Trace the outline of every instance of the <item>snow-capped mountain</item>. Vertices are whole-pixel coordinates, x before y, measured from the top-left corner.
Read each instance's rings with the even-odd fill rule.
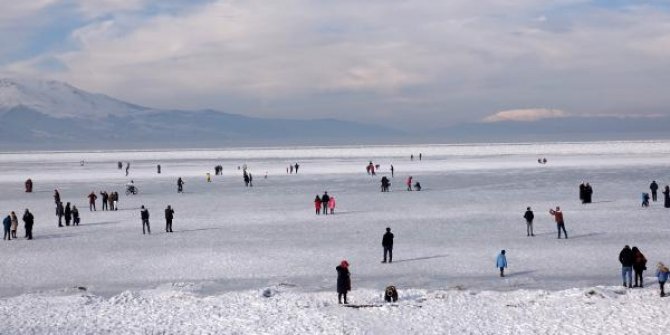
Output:
[[[358,143],[361,139],[381,139],[399,135],[399,131],[377,126],[329,119],[301,120],[256,118],[210,110],[190,111],[153,109],[124,102],[102,94],[89,93],[63,82],[26,79],[0,79],[0,150],[35,149],[67,149],[189,147],[218,147],[226,145],[257,145]]]
[[[122,117],[144,112],[147,108],[124,102],[105,95],[86,92],[63,82],[48,80],[24,79],[16,79],[0,78],[0,113],[21,106],[25,107],[52,117],[63,118],[71,117],[76,118],[97,119],[112,116]]]

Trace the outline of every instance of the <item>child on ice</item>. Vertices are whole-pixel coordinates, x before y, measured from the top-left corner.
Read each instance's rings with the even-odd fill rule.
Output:
[[[500,270],[500,277],[504,277],[504,270],[507,266],[506,255],[505,257],[506,251],[504,250],[502,250],[498,256],[497,258],[496,265]]]
[[[328,201],[328,206],[330,213],[330,214],[334,214],[334,209],[336,205],[335,197],[331,195]]]
[[[664,288],[664,286],[670,274],[670,271],[663,263],[659,262],[657,266],[657,270],[656,274],[659,282],[660,288],[660,295],[661,297],[665,297]]]

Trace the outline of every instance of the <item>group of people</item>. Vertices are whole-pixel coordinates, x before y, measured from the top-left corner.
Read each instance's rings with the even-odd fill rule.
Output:
[[[557,226],[558,234],[558,239],[561,239],[561,233],[562,231],[566,239],[568,239],[568,235],[565,228],[565,224],[562,211],[558,205],[555,209],[550,209],[549,214],[553,216]],[[533,222],[535,217],[531,207],[527,207],[527,208],[523,216],[526,222],[527,236],[534,237]]]
[[[117,206],[119,200],[119,196],[118,192],[112,191],[114,192],[100,191],[101,203],[102,210],[118,210]],[[96,211],[95,201],[96,197],[93,191],[88,197],[90,203],[93,198],[92,208]],[[92,193],[93,197],[90,197]]]
[[[592,202],[592,198],[593,190],[590,184],[582,182],[579,186],[579,198],[583,204],[593,203]]]
[[[321,197],[317,194],[314,200],[314,204],[316,215],[321,215],[319,214],[327,215],[330,210],[330,214],[334,214],[334,210],[336,205],[336,201],[334,196],[330,196],[326,190]]]
[[[656,203],[658,196],[659,185],[654,179],[649,186],[651,197],[649,193],[643,192],[641,196],[641,207],[650,207],[650,200]],[[666,185],[662,192],[664,196],[664,208],[670,208],[670,186]]]
[[[60,201],[56,203],[56,215],[58,218],[58,227],[63,227],[63,218],[65,222],[65,226],[70,226],[71,222],[73,226],[78,226],[80,222],[79,212],[76,206],[70,204],[68,201],[64,207],[62,202]]]
[[[338,266],[336,266],[337,278],[337,282],[338,304],[348,304],[347,297],[348,292],[351,291],[351,275],[349,269],[349,264],[347,260],[342,260]],[[392,263],[393,255],[394,234],[391,232],[391,228],[387,227],[385,232],[382,237],[383,257],[382,263],[387,263],[388,258],[388,263]],[[385,299],[388,301],[397,301],[397,293],[394,286],[393,289],[395,295],[394,299]]]
[[[67,202],[65,206],[63,206],[63,202],[61,200],[60,192],[56,189],[53,196],[54,198],[54,202],[56,206],[55,213],[58,219],[58,227],[63,227],[63,218],[65,222],[65,226],[75,225],[79,225],[80,221],[79,211],[76,206],[71,206],[70,202]]]
[[[643,272],[648,269],[646,268],[647,260],[643,253],[635,246],[631,248],[626,244],[619,254],[619,260],[622,266],[622,276],[623,286],[629,288],[640,287],[640,288],[644,287],[643,278]],[[670,275],[670,271],[666,265],[658,261],[655,275],[657,277],[660,289],[660,296],[665,298],[664,286]],[[632,278],[634,274],[634,282]]]
[[[406,181],[407,191],[413,191],[413,190],[417,191],[421,191],[422,188],[420,183],[417,180],[412,186],[413,178],[412,176],[409,176]],[[413,186],[414,188],[414,189],[412,188]]]
[[[114,192],[100,191],[101,205],[101,210],[118,210],[118,206],[119,196],[118,192],[112,191]],[[93,190],[87,197],[89,201],[89,211],[97,211],[96,202],[98,197]]]
[[[128,176],[129,172],[130,164],[129,162],[126,162],[125,175],[126,176]],[[121,170],[123,167],[123,163],[120,161],[118,161],[117,164],[118,169]],[[160,165],[158,168],[159,172],[157,173],[160,173]]]
[[[293,165],[289,165],[286,170],[287,172],[287,174],[293,174],[295,172],[297,175],[300,166],[297,162]]]
[[[140,211],[140,219],[141,217],[143,235],[147,234],[151,234],[150,221],[149,222],[150,216],[149,210],[142,204]],[[173,233],[172,225],[174,217],[175,210],[169,204],[164,211],[166,224],[165,227],[165,231],[169,233]]]
[[[622,272],[623,286],[628,288],[639,287],[643,287],[643,272],[647,269],[646,267],[647,259],[635,245],[631,250],[630,245],[626,245],[621,251],[619,255],[619,260],[622,265]],[[634,283],[633,285],[632,275],[634,271]]]
[[[3,220],[3,227],[4,229],[3,240],[11,240],[12,238],[17,239],[18,225],[18,218],[15,212],[11,211]],[[24,222],[25,234],[25,238],[29,240],[33,240],[32,229],[33,231],[34,218],[33,214],[26,208],[23,216],[22,221]]]

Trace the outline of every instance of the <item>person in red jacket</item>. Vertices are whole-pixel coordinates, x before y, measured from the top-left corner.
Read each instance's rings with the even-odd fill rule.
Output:
[[[314,200],[314,206],[316,211],[316,215],[320,215],[321,207],[322,207],[322,203],[321,198],[317,195]]]
[[[549,211],[550,214],[553,215],[557,224],[558,234],[558,239],[562,238],[561,237],[561,228],[565,234],[565,238],[568,239],[567,231],[566,231],[564,223],[563,214],[559,207],[557,206],[555,210],[551,209]]]
[[[408,191],[412,191],[412,181],[413,177],[411,176],[409,176],[406,182],[407,188]]]

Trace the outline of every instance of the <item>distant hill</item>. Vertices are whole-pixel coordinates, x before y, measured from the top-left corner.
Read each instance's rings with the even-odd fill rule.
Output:
[[[255,118],[209,110],[193,111],[153,109],[128,103],[100,94],[89,93],[62,82],[52,81],[0,79],[0,150],[33,149],[151,148],[166,147],[220,147],[228,145],[277,145],[300,144],[304,145],[335,144],[349,144],[402,136],[400,131],[383,127],[330,119],[302,120]]]

